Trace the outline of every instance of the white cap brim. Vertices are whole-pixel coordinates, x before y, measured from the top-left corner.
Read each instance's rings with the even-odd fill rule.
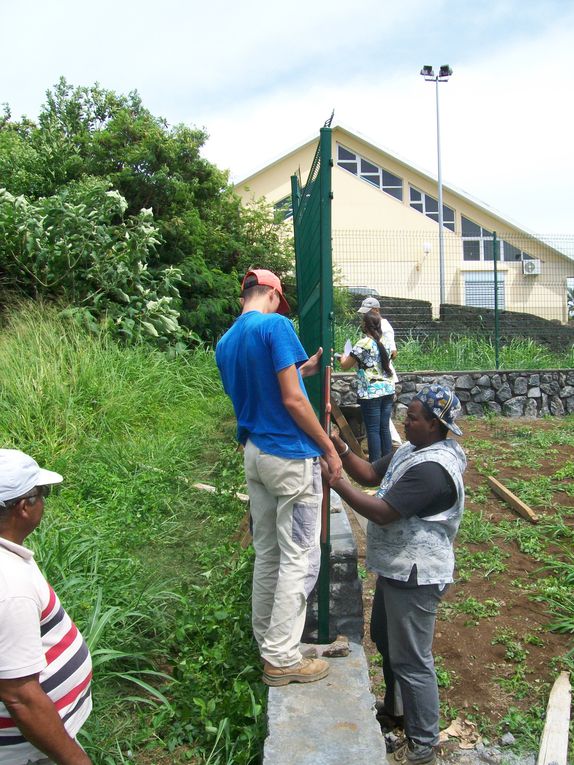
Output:
[[[39,473],[36,479],[35,485],[39,486],[59,484],[59,483],[63,482],[63,476],[55,472],[40,468]]]

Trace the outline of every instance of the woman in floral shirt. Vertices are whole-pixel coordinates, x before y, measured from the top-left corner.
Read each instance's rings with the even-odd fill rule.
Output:
[[[349,354],[341,356],[340,363],[343,370],[357,366],[358,396],[366,429],[370,463],[393,451],[389,425],[395,392],[394,373],[390,360],[391,349],[384,345],[379,318],[368,313],[363,316],[362,324],[365,335],[354,345]]]

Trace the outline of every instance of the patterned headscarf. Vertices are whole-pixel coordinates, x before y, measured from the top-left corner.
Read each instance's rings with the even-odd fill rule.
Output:
[[[421,401],[427,410],[441,422],[450,430],[457,435],[462,435],[462,431],[454,422],[461,412],[461,405],[459,399],[448,387],[437,384],[426,385],[416,394],[415,398]]]

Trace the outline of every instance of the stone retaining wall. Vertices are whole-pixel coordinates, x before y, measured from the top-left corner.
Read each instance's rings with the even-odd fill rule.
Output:
[[[352,641],[361,643],[363,636],[363,612],[362,587],[357,568],[358,554],[357,547],[347,515],[339,499],[335,513],[332,501],[330,520],[330,538],[331,542],[330,571],[329,629],[331,642],[339,634],[345,635]],[[317,642],[318,620],[317,586],[308,598],[307,616],[303,641]]]
[[[436,382],[446,385],[454,389],[461,402],[464,414],[479,416],[491,413],[512,417],[540,417],[549,415],[558,416],[574,413],[574,369],[565,370],[460,372],[440,373],[424,372],[400,373],[400,381],[396,386],[398,414],[402,412],[417,391],[425,384]],[[359,407],[356,392],[356,375],[347,373],[335,373],[332,377],[332,399],[353,419],[357,419]]]

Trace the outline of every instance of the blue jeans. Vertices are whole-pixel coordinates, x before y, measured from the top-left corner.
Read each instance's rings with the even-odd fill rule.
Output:
[[[369,461],[373,462],[392,451],[392,444],[389,425],[393,405],[394,395],[392,394],[371,399],[358,399],[361,409],[367,435],[368,448],[369,454]]]

